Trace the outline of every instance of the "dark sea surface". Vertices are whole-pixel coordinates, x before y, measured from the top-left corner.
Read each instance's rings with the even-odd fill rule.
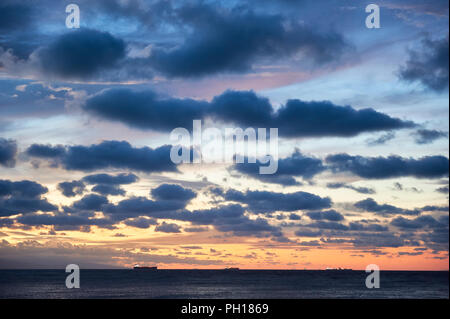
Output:
[[[274,270],[248,270],[232,271],[210,270],[159,270],[155,271],[135,270],[82,270],[80,272],[80,289],[69,289],[64,285],[67,274],[64,270],[0,270],[0,298],[188,298],[192,299],[203,298],[276,298],[406,298],[449,298],[449,272],[385,271],[380,271],[380,289],[368,289],[365,285],[365,279],[368,274],[363,271],[316,271],[300,270],[296,271]]]

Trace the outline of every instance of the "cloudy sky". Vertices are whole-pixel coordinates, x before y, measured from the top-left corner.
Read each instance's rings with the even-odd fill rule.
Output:
[[[73,1],[38,1],[2,0],[0,6],[0,268],[58,268],[74,262],[84,268],[129,267],[136,263],[169,268],[214,268],[230,266],[245,268],[312,269],[339,267],[362,269],[373,263],[384,269],[448,269],[449,193],[448,131],[449,53],[448,1],[389,0],[369,1],[329,0],[194,1],[158,0],[78,0],[81,28],[66,28],[66,6]],[[279,128],[279,158],[277,174],[260,176],[257,163],[174,164],[170,159],[170,132],[178,126],[191,130],[195,118],[210,127]],[[372,2],[380,6],[381,29],[367,29],[365,7]]]

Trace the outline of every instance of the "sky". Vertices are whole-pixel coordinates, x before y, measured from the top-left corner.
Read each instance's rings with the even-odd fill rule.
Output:
[[[330,267],[365,269],[368,264],[377,264],[381,270],[448,270],[449,240],[449,133],[448,1],[389,0],[369,1],[331,0],[190,1],[160,0],[39,1],[3,0],[0,5],[0,268],[64,268],[68,264],[77,264],[82,268],[124,268],[139,264],[164,268],[323,269]],[[176,143],[169,137],[174,128],[184,128],[191,134],[194,120],[201,120],[205,128],[278,128],[278,164],[276,174],[259,174],[260,158],[255,162],[245,155],[245,163],[174,163],[169,155]],[[368,28],[366,6],[373,3],[380,7],[380,28]],[[80,14],[80,28],[68,28],[66,5],[77,4]]]

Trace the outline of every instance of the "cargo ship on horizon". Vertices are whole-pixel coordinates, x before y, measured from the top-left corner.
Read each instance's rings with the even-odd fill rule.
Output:
[[[136,263],[133,267],[134,270],[157,270],[157,266],[141,266],[137,264]]]

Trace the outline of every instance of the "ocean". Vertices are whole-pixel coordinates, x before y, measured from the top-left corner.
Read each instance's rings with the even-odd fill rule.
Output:
[[[67,273],[63,270],[0,270],[0,298],[46,298],[55,299],[78,298],[149,298],[218,299],[278,299],[341,298],[361,299],[384,298],[449,298],[449,271],[434,272],[418,271],[380,271],[380,288],[369,289],[364,285],[367,274],[363,271],[320,271],[298,270],[248,270],[232,271],[210,270],[159,270],[155,271],[133,270],[81,270],[80,272],[80,288],[67,289],[65,285]]]

